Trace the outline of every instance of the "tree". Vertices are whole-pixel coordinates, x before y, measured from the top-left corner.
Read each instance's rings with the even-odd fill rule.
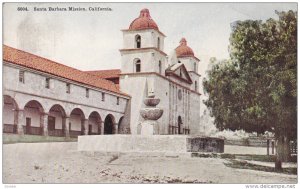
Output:
[[[275,167],[277,170],[281,170],[281,162],[289,159],[289,143],[291,139],[296,139],[297,121],[297,18],[297,13],[290,11],[287,12],[276,12],[279,17],[279,20],[270,19],[265,22],[254,20],[240,21],[233,24],[230,39],[230,59],[216,64],[212,68],[208,73],[208,78],[204,80],[203,85],[210,97],[204,102],[211,110],[212,115],[215,117],[215,123],[218,129],[228,128],[234,130],[239,129],[243,129],[249,132],[255,131],[259,134],[267,130],[275,133],[277,157]]]

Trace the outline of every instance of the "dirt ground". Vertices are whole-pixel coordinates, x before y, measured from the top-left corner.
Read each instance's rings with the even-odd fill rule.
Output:
[[[3,184],[16,183],[245,183],[297,183],[297,175],[291,175],[249,170],[226,167],[224,164],[227,160],[215,158],[162,157],[147,157],[139,155],[123,155],[119,156],[109,155],[89,155],[77,152],[77,143],[70,142],[66,143],[60,142],[55,143],[30,143],[8,144],[3,145]]]

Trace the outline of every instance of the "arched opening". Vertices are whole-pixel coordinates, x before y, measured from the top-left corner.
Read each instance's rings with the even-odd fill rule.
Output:
[[[11,97],[7,95],[4,95],[4,99],[3,100],[4,104],[3,111],[3,133],[17,133],[17,126],[18,106],[15,100]]]
[[[157,48],[160,49],[160,38],[158,36],[157,43]]]
[[[118,134],[122,134],[126,131],[124,131],[124,127],[123,118],[125,117],[122,116],[119,121],[118,124]]]
[[[113,134],[114,132],[114,117],[110,114],[106,116],[104,123],[104,134],[106,135]]]
[[[24,134],[38,135],[42,135],[43,133],[44,120],[46,115],[44,115],[44,110],[42,106],[38,101],[34,100],[32,100],[27,103],[24,108],[25,126],[23,126]]]
[[[69,127],[69,131],[70,137],[76,137],[80,135],[84,135],[84,124],[85,118],[84,114],[82,110],[78,108],[74,108],[76,109],[73,109],[70,115],[70,119],[68,127]]]
[[[101,132],[101,118],[99,113],[95,111],[93,112],[89,115],[88,122],[88,135],[99,135]]]
[[[159,74],[162,74],[162,68],[161,61],[159,61]]]
[[[182,121],[181,116],[178,116],[178,134],[181,134],[181,129]]]
[[[197,72],[197,66],[195,61],[194,64],[194,71]]]
[[[141,48],[141,36],[140,35],[136,35],[135,38],[135,48]]]
[[[197,81],[195,81],[195,91],[197,91],[198,90]]]
[[[64,109],[61,105],[57,104],[55,104],[50,108],[48,118],[48,135],[51,136],[57,136],[61,137],[65,136],[66,120],[66,114]]]
[[[135,59],[135,72],[141,72],[141,60],[139,59]]]

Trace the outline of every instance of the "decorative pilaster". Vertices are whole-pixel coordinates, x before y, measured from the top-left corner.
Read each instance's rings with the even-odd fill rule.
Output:
[[[64,130],[65,132],[65,136],[66,138],[70,138],[70,125],[71,127],[70,122],[70,117],[65,117],[64,120],[65,126]]]
[[[48,136],[48,113],[43,113],[41,117],[41,125],[42,131],[44,136]]]
[[[87,119],[85,119],[84,122],[84,135],[88,135],[89,130],[88,125],[89,120]]]
[[[16,120],[17,118],[16,122],[17,128],[17,133],[20,135],[24,135],[25,133],[23,127],[24,122],[25,124],[25,115],[24,110],[18,109],[20,110],[16,110],[17,112],[17,116]]]
[[[114,123],[113,126],[113,134],[118,134],[118,123]]]
[[[100,123],[100,134],[103,135],[104,135],[104,122],[102,120]]]

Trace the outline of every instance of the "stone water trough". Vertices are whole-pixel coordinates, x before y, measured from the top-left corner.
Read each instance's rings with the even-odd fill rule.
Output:
[[[224,140],[219,138],[204,137],[200,136],[178,135],[90,135],[86,136],[78,136],[78,150],[81,151],[106,152],[127,152],[150,153],[154,152],[167,153],[178,153],[199,152],[203,152],[224,153]]]

